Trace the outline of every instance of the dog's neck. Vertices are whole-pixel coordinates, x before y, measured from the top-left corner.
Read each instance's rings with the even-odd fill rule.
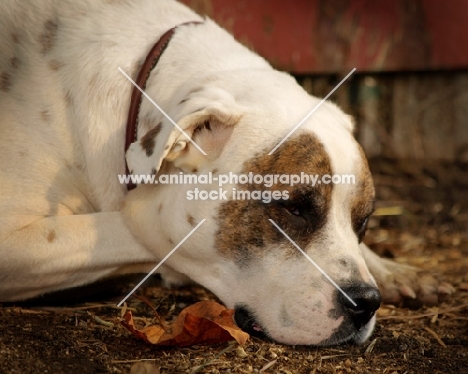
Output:
[[[200,24],[203,22],[195,21],[183,23],[172,28],[165,32],[150,50],[138,73],[132,92],[127,120],[125,147],[125,151],[127,151],[131,144],[137,140],[137,128],[138,118],[143,92],[146,88],[146,84],[150,74],[157,64],[174,34],[176,29],[181,26],[191,24]],[[136,187],[133,183],[127,185],[128,191]],[[128,166],[127,168],[127,175],[128,173]]]

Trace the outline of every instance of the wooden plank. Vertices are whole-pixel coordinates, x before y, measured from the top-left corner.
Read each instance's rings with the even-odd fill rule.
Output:
[[[398,0],[386,1],[364,0],[296,0],[292,1],[276,0],[181,0],[202,14],[207,14],[233,33],[236,38],[272,62],[275,67],[295,73],[344,73],[355,67],[361,72],[427,70],[462,68],[468,67],[468,37],[468,0]]]
[[[457,95],[454,101],[454,135],[455,139],[454,143],[456,158],[458,160],[468,163],[468,72],[461,72],[456,75],[455,84],[457,91]]]

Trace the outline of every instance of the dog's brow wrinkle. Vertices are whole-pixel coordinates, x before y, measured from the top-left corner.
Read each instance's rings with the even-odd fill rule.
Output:
[[[163,206],[163,205],[161,202],[158,207],[158,214],[160,214],[162,210]]]

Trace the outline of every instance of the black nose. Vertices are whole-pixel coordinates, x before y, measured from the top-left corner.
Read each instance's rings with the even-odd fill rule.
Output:
[[[367,323],[374,316],[375,312],[380,306],[381,298],[379,290],[375,287],[366,286],[352,286],[343,288],[343,290],[353,301],[357,305],[355,305],[341,293],[339,293],[340,302],[347,312],[347,313],[351,318],[356,328],[359,329]]]
[[[235,309],[234,318],[236,323],[240,328],[248,333],[253,336],[260,337],[265,337],[262,327],[258,324],[255,318],[251,312],[244,306],[236,306]]]

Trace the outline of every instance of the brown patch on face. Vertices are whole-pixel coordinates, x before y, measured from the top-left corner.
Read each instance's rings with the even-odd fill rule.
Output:
[[[49,62],[49,68],[54,71],[58,71],[63,65],[64,64],[54,59]]]
[[[211,170],[212,174],[214,174],[218,173],[218,169],[214,168],[216,169],[213,169],[212,172]]]
[[[39,40],[40,45],[41,43],[42,49],[42,53],[45,54],[49,52],[53,47],[55,43],[57,35],[58,26],[56,22],[51,20],[49,20],[45,22],[44,26],[44,30],[42,34],[40,35]]]
[[[162,127],[162,123],[158,123],[154,128],[150,130],[141,138],[140,142],[141,146],[145,151],[147,156],[149,157],[153,154],[155,145],[155,140],[157,136],[160,132]]]
[[[11,89],[12,84],[11,75],[7,72],[2,72],[0,75],[0,90],[7,92]]]
[[[221,205],[219,215],[220,224],[216,244],[219,251],[229,257],[233,257],[240,260],[249,256],[260,257],[263,249],[268,244],[283,244],[282,250],[295,255],[301,255],[289,242],[272,224],[268,219],[273,219],[298,245],[304,248],[315,238],[319,236],[320,229],[325,225],[330,206],[332,190],[332,184],[319,184],[314,187],[310,185],[295,185],[283,184],[278,181],[268,188],[263,185],[238,185],[236,189],[247,191],[275,191],[288,192],[289,200],[272,200],[269,204],[258,200],[231,200]],[[332,174],[330,159],[326,153],[322,143],[313,135],[309,133],[304,133],[285,142],[276,152],[269,156],[269,148],[247,162],[244,166],[242,173],[249,173],[265,175],[285,174],[289,175],[305,173],[311,175]]]
[[[352,225],[354,230],[358,236],[359,241],[361,241],[365,232],[365,220],[372,212],[374,208],[375,194],[372,177],[368,165],[364,152],[360,146],[356,143],[360,153],[359,169],[356,173],[356,191],[351,200],[351,215]]]
[[[47,240],[50,244],[51,243],[56,239],[56,234],[55,230],[51,230],[51,232],[50,230],[47,236]]]
[[[158,209],[158,214],[160,214],[162,210],[163,205],[161,204],[163,203],[160,203]]]
[[[169,244],[174,245],[174,243],[172,239],[170,237],[168,240]]]
[[[188,221],[189,225],[194,226],[195,224],[195,220],[193,216],[189,214],[187,216],[187,223]]]

